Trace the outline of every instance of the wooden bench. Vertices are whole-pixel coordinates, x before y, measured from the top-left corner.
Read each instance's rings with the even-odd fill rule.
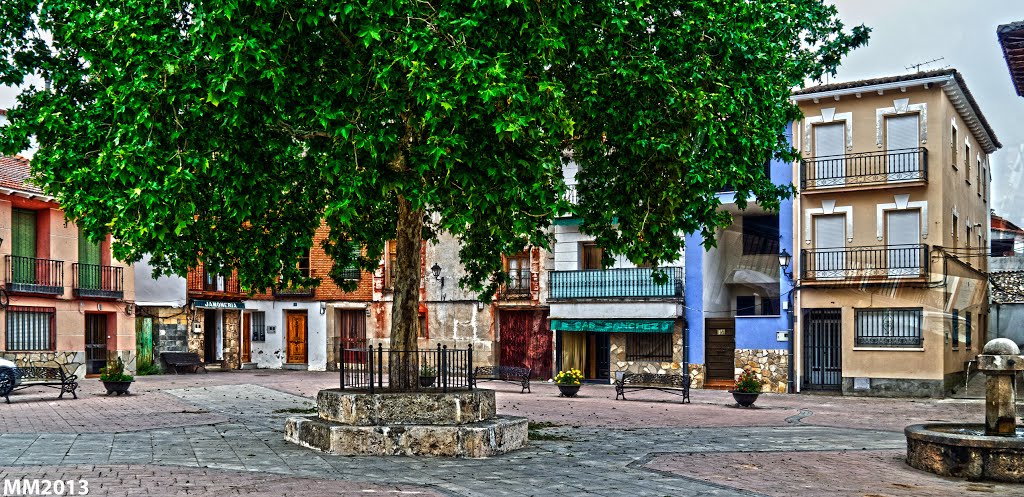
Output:
[[[475,388],[477,380],[484,381],[504,381],[521,385],[522,389],[521,392],[530,392],[530,376],[532,372],[532,368],[526,368],[510,366],[481,366],[475,368],[473,375],[473,385]]]
[[[616,399],[626,400],[625,391],[655,389],[682,396],[684,403],[690,403],[689,392],[691,379],[688,375],[640,373],[624,373],[621,378],[615,381]]]
[[[207,371],[198,354],[191,352],[161,352],[161,359],[173,370],[175,374],[179,374],[179,369],[186,368],[186,372],[197,373],[200,368],[205,374]]]
[[[9,394],[14,391],[37,386],[61,389],[57,399],[62,399],[65,393],[71,393],[76,400],[77,396],[75,391],[79,386],[76,375],[66,373],[63,367],[47,367],[27,366],[29,367],[5,368],[0,368],[0,395],[6,399],[6,403],[10,404]]]

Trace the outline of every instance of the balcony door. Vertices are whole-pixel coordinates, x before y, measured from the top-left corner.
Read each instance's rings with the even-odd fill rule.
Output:
[[[815,185],[819,187],[832,186],[839,186],[845,184],[846,171],[845,164],[845,122],[814,126],[815,166]]]
[[[887,242],[888,276],[893,277],[905,276],[914,277],[921,276],[921,262],[920,210],[908,210],[888,211],[886,215],[887,231]]]
[[[36,272],[37,220],[35,211],[14,208],[12,212],[12,242],[11,277],[13,283],[36,284]]]
[[[836,215],[822,215],[814,217],[815,251],[813,274],[814,278],[819,280],[826,279],[841,279],[845,278],[846,260],[846,251],[845,247],[846,237],[845,229],[846,221],[844,214]]]
[[[886,137],[888,181],[904,181],[920,179],[921,175],[918,152],[919,142],[919,119],[917,114],[892,116],[886,118]]]
[[[83,231],[79,228],[78,241],[78,288],[85,289],[98,290],[102,288],[101,283],[101,250],[100,245],[90,242]]]

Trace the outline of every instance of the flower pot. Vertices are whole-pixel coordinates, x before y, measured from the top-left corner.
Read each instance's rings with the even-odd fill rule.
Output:
[[[564,384],[557,384],[558,388],[560,392],[560,396],[567,397],[575,397],[580,389],[581,385],[579,384],[572,385]]]
[[[731,390],[730,392],[733,396],[739,406],[744,407],[748,407],[752,406],[759,396],[759,392],[742,392]]]
[[[425,388],[430,387],[434,384],[436,380],[436,376],[432,376],[420,375],[419,378],[419,383],[421,387]]]
[[[133,381],[107,381],[101,380],[106,390],[108,395],[113,394],[121,395],[124,394],[126,395],[129,394],[129,388]]]

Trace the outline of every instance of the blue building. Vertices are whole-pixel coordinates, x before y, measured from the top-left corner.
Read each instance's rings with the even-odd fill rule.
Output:
[[[687,235],[685,253],[685,352],[687,367],[695,388],[731,388],[739,371],[749,364],[765,383],[765,391],[786,392],[789,379],[789,364],[792,323],[792,280],[780,266],[780,252],[794,253],[792,230],[793,199],[784,200],[776,214],[767,212],[751,198],[743,211],[737,207],[735,193],[723,192],[719,194],[723,209],[733,214],[733,225],[716,233],[718,247],[705,251],[700,233]],[[792,184],[793,165],[775,160],[768,167],[772,182],[779,185]]]

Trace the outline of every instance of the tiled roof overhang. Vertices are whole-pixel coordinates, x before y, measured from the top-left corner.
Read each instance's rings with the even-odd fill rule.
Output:
[[[998,39],[1003,51],[1004,56],[1010,73],[1011,79],[1018,95],[1024,97],[1024,21],[1001,25],[996,30]]]

